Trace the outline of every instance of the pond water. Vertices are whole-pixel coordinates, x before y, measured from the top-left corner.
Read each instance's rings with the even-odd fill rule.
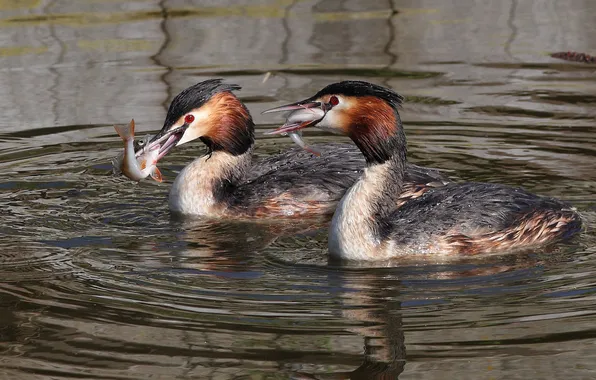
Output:
[[[97,0],[78,2],[62,0],[0,0],[0,319],[0,378],[5,379],[416,379],[514,379],[547,378],[583,379],[596,377],[596,130],[596,66],[553,59],[548,53],[570,50],[596,54],[596,3],[592,1],[377,1],[267,1]],[[134,183],[110,174],[110,161],[123,147],[111,124],[136,120],[139,135],[160,130],[170,99],[187,86],[215,76],[244,86],[239,94],[258,123],[258,154],[267,155],[293,146],[288,138],[265,138],[262,133],[280,123],[279,116],[261,115],[262,110],[312,95],[326,84],[343,79],[361,79],[392,87],[407,97],[402,113],[408,139],[410,161],[444,170],[455,179],[504,183],[570,201],[584,216],[588,230],[573,241],[550,250],[442,263],[407,262],[384,268],[327,263],[324,221],[243,223],[220,220],[180,220],[171,217],[167,207],[167,193],[179,169],[204,151],[200,141],[175,150],[160,165],[167,181]],[[304,135],[308,142],[330,141],[338,138],[315,131]]]

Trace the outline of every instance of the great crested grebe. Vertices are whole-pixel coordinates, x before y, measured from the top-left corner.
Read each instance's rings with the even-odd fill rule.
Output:
[[[199,138],[207,147],[207,153],[196,159],[182,170],[175,180],[169,195],[169,207],[175,213],[203,216],[262,217],[311,215],[331,215],[344,193],[360,175],[364,167],[364,161],[357,148],[350,144],[320,144],[312,147],[324,153],[320,158],[298,148],[262,160],[253,160],[254,124],[251,115],[245,106],[231,91],[241,89],[236,85],[223,83],[219,78],[196,84],[184,90],[174,98],[169,108],[162,130],[152,138],[145,149],[158,142],[160,146],[159,160],[174,147]],[[443,185],[449,181],[438,172],[409,164],[405,170],[403,186],[412,190],[408,197],[416,196],[416,189]]]
[[[478,183],[453,183],[437,188],[421,187],[419,196],[400,201],[412,189],[404,184],[406,161],[406,139],[398,111],[403,98],[392,90],[362,81],[344,81],[327,86],[309,99],[268,111],[293,110],[285,124],[273,133],[290,132],[312,126],[350,136],[366,159],[366,167],[362,175],[343,197],[333,217],[329,234],[329,251],[332,256],[355,260],[384,260],[410,254],[473,254],[502,251],[535,246],[563,240],[581,230],[582,222],[579,214],[566,203],[559,200],[535,195],[521,189],[498,184]]]

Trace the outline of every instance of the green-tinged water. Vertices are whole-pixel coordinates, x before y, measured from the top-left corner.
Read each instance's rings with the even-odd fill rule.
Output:
[[[570,50],[596,54],[596,4],[591,1],[382,1],[140,1],[22,1],[0,0],[0,379],[336,379],[596,379],[596,66],[553,59],[547,53]],[[404,261],[393,267],[327,263],[325,225],[315,221],[240,222],[172,219],[167,208],[167,193],[179,169],[204,151],[200,142],[180,146],[159,164],[166,179],[162,185],[147,179],[138,184],[110,175],[110,159],[122,151],[122,144],[111,125],[135,119],[139,136],[160,129],[171,98],[189,85],[215,76],[244,86],[239,95],[250,109],[258,126],[257,154],[266,155],[292,147],[289,138],[267,138],[262,134],[281,121],[277,115],[260,115],[267,108],[308,97],[328,83],[345,79],[366,80],[393,88],[408,98],[401,112],[409,142],[409,159],[419,164],[442,169],[455,179],[504,183],[570,201],[584,216],[588,230],[573,241],[549,250],[438,263]],[[338,140],[320,132],[306,132],[307,143]]]

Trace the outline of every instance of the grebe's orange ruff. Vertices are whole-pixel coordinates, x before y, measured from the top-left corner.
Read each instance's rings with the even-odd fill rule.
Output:
[[[277,133],[291,132],[313,126],[349,136],[359,148],[366,160],[366,167],[361,176],[343,197],[333,217],[329,237],[329,250],[331,255],[345,259],[364,260],[385,260],[403,255],[422,254],[473,254],[502,251],[553,243],[567,238],[581,230],[582,222],[578,213],[568,204],[556,199],[538,196],[520,189],[497,184],[479,183],[452,183],[438,188],[422,188],[418,195],[404,200],[404,194],[411,193],[411,186],[406,185],[406,140],[398,110],[403,98],[392,90],[361,81],[347,81],[329,85],[311,98],[272,110],[294,110],[286,124],[278,129]]]
[[[316,144],[311,147],[323,153],[319,158],[298,148],[260,160],[253,159],[254,124],[251,116],[245,105],[231,92],[241,87],[224,83],[220,80],[208,80],[189,87],[176,96],[170,105],[163,128],[148,144],[145,150],[158,143],[161,147],[159,157],[163,157],[174,147],[199,138],[208,148],[207,154],[196,159],[182,170],[175,180],[169,195],[169,205],[172,212],[190,215],[234,217],[278,217],[331,215],[342,196],[360,175],[364,165],[364,160],[356,147],[350,144]],[[416,189],[443,185],[449,181],[436,171],[409,164],[404,175],[404,183],[413,190],[409,196],[415,196]]]

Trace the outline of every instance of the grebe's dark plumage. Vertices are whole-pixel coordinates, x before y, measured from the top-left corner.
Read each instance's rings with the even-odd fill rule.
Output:
[[[395,109],[399,108],[403,102],[404,98],[403,96],[391,90],[368,82],[360,81],[344,81],[331,84],[325,87],[308,100],[314,100],[322,97],[326,95],[342,94],[346,96],[372,96],[383,100],[390,104]]]
[[[177,213],[210,216],[249,217],[264,217],[310,215],[331,215],[342,196],[360,175],[365,165],[364,159],[356,147],[350,144],[320,144],[315,147],[325,153],[319,158],[305,151],[295,148],[275,156],[253,161],[254,125],[251,115],[244,105],[231,91],[241,89],[236,85],[225,84],[220,80],[209,80],[189,87],[174,98],[169,108],[164,127],[149,144],[158,142],[162,144],[161,156],[167,154],[173,147],[198,138],[208,146],[208,153],[184,168],[173,184],[169,197],[170,208]],[[443,185],[449,181],[438,172],[409,164],[403,181],[411,190],[407,197],[418,197],[425,189]]]
[[[568,238],[582,229],[582,222],[579,214],[563,201],[532,194],[522,189],[495,184],[479,183],[453,183],[433,188],[406,185],[406,141],[398,111],[401,97],[392,91],[370,83],[350,81],[329,85],[313,97],[295,104],[303,104],[302,109],[297,106],[289,118],[293,120],[278,129],[286,132],[314,126],[350,136],[365,157],[367,164],[363,173],[342,199],[334,215],[330,230],[329,247],[331,254],[345,259],[368,260],[383,260],[410,254],[475,254],[524,248],[556,242]]]

